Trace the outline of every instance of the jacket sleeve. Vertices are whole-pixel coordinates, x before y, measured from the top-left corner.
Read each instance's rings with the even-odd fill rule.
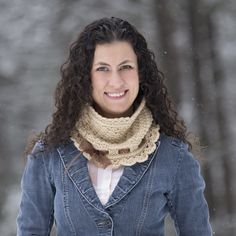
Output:
[[[174,178],[172,190],[169,196],[169,203],[171,210],[171,214],[175,224],[176,230],[179,236],[212,236],[212,230],[209,221],[209,215],[208,206],[204,196],[205,183],[200,173],[200,167],[198,162],[187,149],[186,145],[185,147],[180,148],[179,154],[179,158],[178,169]]]
[[[28,156],[27,161],[21,182],[22,196],[21,200],[19,213],[17,219],[17,235],[20,236],[30,236],[28,235],[46,236],[50,235],[50,233],[54,219],[53,218],[53,210],[54,188],[52,183],[51,183],[47,165],[46,164],[46,158],[50,158],[47,156],[44,157],[43,152],[38,152],[37,154]]]

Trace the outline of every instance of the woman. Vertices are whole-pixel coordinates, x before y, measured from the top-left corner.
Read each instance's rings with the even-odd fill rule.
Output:
[[[207,236],[212,235],[209,221],[208,208],[203,193],[205,185],[199,171],[199,165],[190,152],[191,144],[187,138],[185,125],[178,117],[168,96],[167,90],[163,82],[162,74],[158,71],[153,54],[147,47],[146,40],[135,28],[126,21],[113,17],[98,20],[88,25],[80,34],[77,41],[71,45],[68,61],[62,66],[61,71],[62,78],[57,87],[55,95],[56,110],[53,116],[52,122],[41,135],[28,156],[26,167],[22,179],[22,199],[17,220],[18,230],[18,235],[49,235],[54,220],[57,228],[57,235],[81,235],[85,236],[106,235],[128,236],[137,235],[147,236],[156,235],[164,235],[164,220],[167,214],[171,215],[175,223],[177,235],[185,236]]]

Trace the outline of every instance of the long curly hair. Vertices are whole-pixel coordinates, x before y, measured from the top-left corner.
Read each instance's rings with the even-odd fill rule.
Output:
[[[126,21],[115,17],[110,18],[103,18],[95,21],[85,27],[83,31],[79,34],[78,39],[70,46],[70,50],[68,58],[65,63],[60,67],[61,79],[57,85],[55,93],[55,111],[52,117],[52,122],[36,138],[31,141],[30,150],[36,140],[40,138],[49,146],[55,146],[68,141],[76,122],[80,118],[83,109],[86,104],[92,104],[92,96],[91,98],[92,89],[90,77],[95,49],[98,44],[110,43],[114,41],[125,41],[131,44],[137,57],[139,73],[140,89],[137,97],[135,101],[137,104],[145,96],[147,106],[151,111],[155,122],[160,125],[160,131],[170,136],[178,138],[187,143],[191,146],[191,143],[187,140],[186,127],[183,121],[179,117],[168,94],[167,87],[163,84],[164,77],[157,67],[155,59],[154,53],[148,49],[147,43],[144,37],[139,33],[135,27]]]

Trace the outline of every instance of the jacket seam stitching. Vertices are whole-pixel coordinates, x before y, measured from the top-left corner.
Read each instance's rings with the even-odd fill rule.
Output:
[[[174,193],[174,188],[176,180],[181,164],[183,160],[183,156],[182,149],[180,146],[178,149],[178,161],[176,170],[175,174],[173,178],[171,187],[169,197],[168,199],[170,204],[170,213],[171,211],[173,215],[173,219],[178,230],[180,229],[179,226],[178,219],[177,221],[176,208],[174,202],[172,198]]]
[[[149,205],[149,200],[151,193],[152,186],[153,184],[152,171],[151,171],[150,176],[150,185],[148,187],[147,193],[145,194],[143,206],[144,213],[140,220],[139,219],[139,224],[137,225],[139,225],[136,236],[141,235],[142,226],[143,226],[148,210],[148,208],[150,204]],[[153,170],[153,169],[152,168],[148,170]]]

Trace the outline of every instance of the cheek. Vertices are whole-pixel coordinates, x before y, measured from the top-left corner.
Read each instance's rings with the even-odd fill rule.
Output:
[[[97,88],[98,86],[99,88],[99,82],[100,80],[98,76],[94,75],[92,75],[91,78],[91,82],[92,88],[93,90]]]
[[[129,85],[130,86],[134,88],[139,89],[139,77],[137,73],[135,72],[129,72],[131,73],[127,74],[126,81]]]
[[[104,73],[102,72],[94,72],[93,74],[92,72],[91,79],[91,84],[94,86],[101,86],[106,84],[108,79],[109,79],[109,75],[110,77],[109,73],[105,72]]]
[[[101,78],[97,77],[96,78],[92,78],[91,80],[92,90],[92,94],[101,93],[99,92],[103,91],[106,84],[105,80]]]

